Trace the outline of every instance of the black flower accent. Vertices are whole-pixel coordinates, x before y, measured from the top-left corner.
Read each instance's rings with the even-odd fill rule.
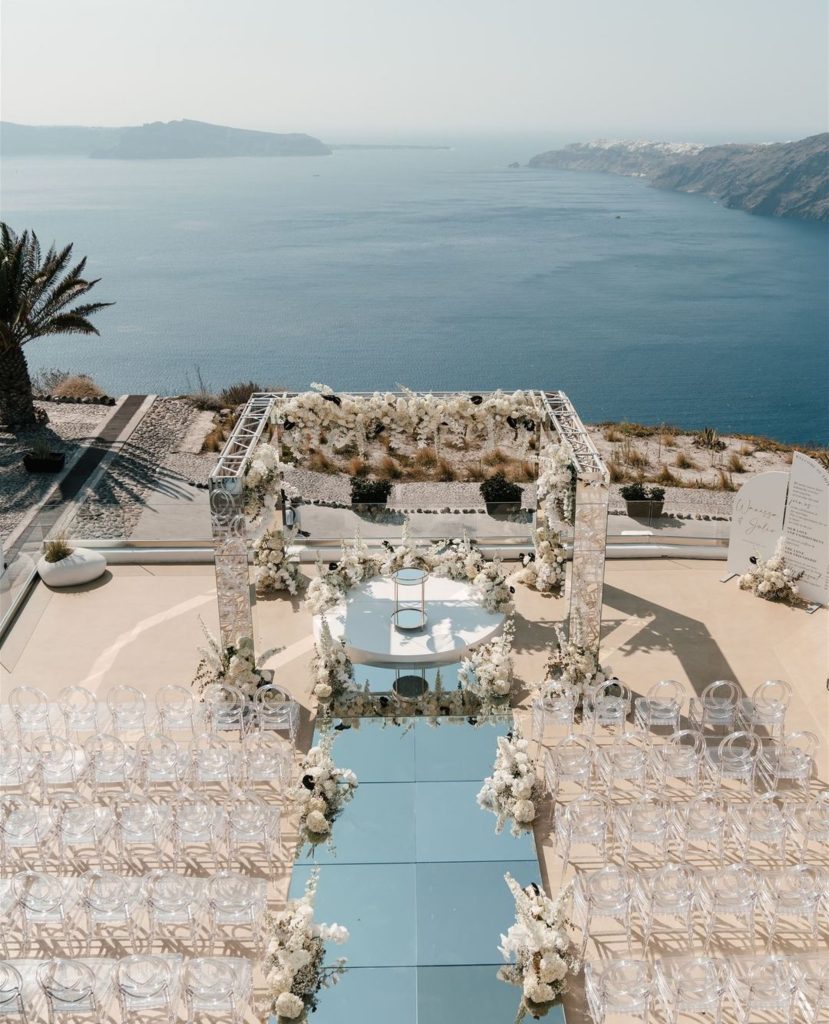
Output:
[[[341,398],[334,394],[323,394],[322,396],[324,400],[331,402],[337,406],[341,406],[342,402]]]
[[[385,425],[381,423],[377,423],[373,429],[372,436],[377,437],[385,431]]]
[[[339,563],[337,561],[333,561],[331,562],[330,562],[328,567],[330,571],[336,571]]]
[[[467,719],[468,724],[472,726],[478,725],[477,724],[477,718],[473,717],[474,716],[469,716]]]
[[[302,777],[301,783],[303,787],[310,791],[313,791],[315,785],[313,777],[307,774]]]
[[[509,588],[509,592],[512,594],[515,594],[516,592],[515,587],[511,585]]]
[[[529,432],[533,432],[535,429],[535,424],[533,420],[529,419],[524,419],[524,425],[525,429]]]
[[[351,728],[351,726],[343,722],[339,722],[335,727],[334,725],[334,731],[343,731],[347,730]]]
[[[749,562],[753,565],[757,565],[758,561],[758,560],[757,556],[750,556],[749,558]]]
[[[381,695],[379,699],[379,703],[382,708],[385,708],[389,706],[390,702],[389,698],[385,695]]]
[[[509,426],[513,429],[517,429],[518,424],[514,417],[510,415],[506,417],[506,421]]]
[[[282,427],[284,431],[288,431],[292,430],[297,425],[292,421],[287,419],[283,421]]]
[[[483,401],[483,397],[480,395],[473,395],[469,398],[473,405],[481,405]]]

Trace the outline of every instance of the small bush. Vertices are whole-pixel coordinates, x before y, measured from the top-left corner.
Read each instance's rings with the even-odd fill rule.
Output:
[[[649,461],[646,455],[642,452],[626,438],[621,449],[621,457],[623,462],[630,467],[642,469],[649,467]]]
[[[430,469],[434,468],[438,461],[438,457],[435,450],[429,446],[422,448],[418,448],[414,454],[412,460],[415,466],[424,469]]]
[[[223,449],[226,439],[224,430],[221,425],[216,425],[208,432],[203,441],[202,448],[202,452],[219,452]]]
[[[351,483],[351,498],[353,504],[384,504],[388,499],[392,485],[388,479],[380,479],[364,477],[353,477]]]
[[[738,489],[730,475],[721,469],[720,468],[718,475],[715,489],[723,491],[733,492]]]
[[[246,382],[239,382],[232,384],[221,391],[218,396],[219,400],[223,403],[223,406],[232,408],[246,403],[254,393],[268,390],[254,381],[248,381]]]
[[[511,503],[520,502],[522,497],[522,488],[509,481],[500,473],[495,473],[481,483],[480,488],[483,499],[487,503]]]
[[[683,469],[697,469],[698,467],[692,458],[684,452],[681,451],[677,453],[674,464],[676,468]]]
[[[743,473],[747,470],[745,464],[738,453],[732,452],[729,457],[726,464],[727,470],[732,473]]]
[[[505,469],[505,475],[507,479],[514,483],[529,483],[536,479],[536,473],[534,465],[528,461],[513,460]]]
[[[68,375],[64,380],[59,383],[51,393],[57,397],[84,398],[93,398],[102,397],[104,393],[95,383],[91,377],[85,374]]]
[[[604,429],[603,434],[605,441],[612,443],[616,443],[620,441],[622,437],[615,425],[610,425]]]
[[[647,487],[643,482],[635,482],[620,488],[621,497],[626,501],[652,501],[656,502],[664,500],[665,490],[661,487],[655,486]]]
[[[721,451],[725,449],[726,445],[721,439],[717,429],[710,427],[706,427],[695,435],[692,443],[697,447],[714,451]]]
[[[455,468],[451,462],[444,458],[439,458],[434,469],[434,478],[439,481],[446,482],[454,481],[456,478],[456,472]]]
[[[337,468],[323,451],[314,451],[309,456],[306,464],[308,469],[318,472],[325,473],[332,473],[337,472]]]
[[[481,461],[488,466],[499,467],[511,461],[511,458],[498,447],[484,454]]]
[[[55,563],[69,556],[73,553],[73,549],[68,543],[65,537],[59,536],[46,541],[44,545],[44,557],[46,562],[51,563]]]
[[[622,483],[630,480],[630,475],[628,471],[623,465],[615,453],[606,463],[609,473],[611,483]]]
[[[670,468],[666,464],[662,464],[660,470],[654,479],[657,483],[666,485],[667,486],[674,486],[679,482],[677,477],[672,473]]]
[[[742,444],[738,450],[739,455],[743,457],[749,457],[753,455],[755,450],[751,445],[747,444]]]
[[[398,461],[393,457],[389,455],[385,455],[380,460],[377,472],[378,477],[388,480],[396,480],[401,478],[403,474],[402,469]]]
[[[35,396],[51,395],[55,393],[57,388],[65,382],[70,376],[69,372],[54,368],[46,368],[32,375],[31,379],[33,392]]]
[[[371,468],[370,463],[360,457],[355,455],[348,462],[346,466],[346,472],[353,477],[368,475]]]
[[[672,448],[676,447],[676,439],[674,434],[669,433],[665,433],[660,436],[660,442],[662,446],[668,448]]]

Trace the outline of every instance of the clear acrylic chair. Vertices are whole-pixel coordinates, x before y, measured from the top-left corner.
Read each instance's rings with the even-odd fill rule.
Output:
[[[743,698],[738,709],[739,720],[742,727],[752,732],[760,728],[765,729],[770,736],[782,736],[785,725],[785,720],[792,693],[791,685],[782,680],[768,680],[755,689],[750,698]]]
[[[772,1012],[785,1014],[784,1019],[791,1022],[796,1021],[795,1010],[799,976],[793,963],[785,957],[769,955],[758,957],[746,958],[736,957],[731,960],[732,999],[739,1016],[740,1024],[752,1024],[759,1019],[767,1019],[764,1014]]]
[[[645,844],[656,848],[662,860],[667,859],[669,834],[671,822],[669,804],[656,793],[646,793],[630,804],[615,807],[614,822],[623,860],[626,864],[631,856],[633,844]]]
[[[549,728],[556,727],[563,729],[566,735],[571,734],[573,727],[577,700],[574,691],[568,687],[562,692],[554,695],[550,694],[534,698],[531,705],[531,739],[538,746],[542,745]]]
[[[650,966],[645,960],[619,959],[602,963],[590,962],[585,965],[585,990],[591,1015],[596,1024],[603,1024],[608,1015],[623,1015],[626,1019],[637,1018],[648,1024],[654,992],[653,979]]]
[[[748,859],[754,845],[758,843],[765,852],[775,854],[782,864],[786,861],[787,840],[790,827],[787,805],[773,793],[767,793],[753,798],[748,804],[732,807],[730,812],[733,833],[741,849],[741,856],[744,861]]]
[[[73,948],[73,938],[70,925],[70,919],[73,903],[68,899],[60,880],[56,876],[40,872],[23,871],[13,876],[11,884],[12,892],[19,910],[23,928],[23,948],[28,951],[34,930],[41,934],[44,929],[56,929],[61,935],[65,947],[70,953]]]
[[[818,947],[818,915],[820,904],[827,891],[827,880],[824,872],[812,865],[792,865],[779,870],[766,873],[763,878],[761,902],[768,915],[769,924],[767,952],[772,950],[778,931],[781,917],[794,917],[808,924],[814,949]]]
[[[204,720],[211,730],[217,732],[237,732],[241,738],[247,730],[251,718],[252,704],[238,688],[224,683],[210,683],[204,687],[201,693]]]
[[[51,802],[49,812],[57,840],[60,866],[62,871],[70,867],[69,856],[70,852],[76,865],[80,865],[83,851],[87,851],[82,870],[96,867],[103,868],[114,820],[113,812],[110,808],[79,797],[61,796]]]
[[[141,1024],[147,1020],[150,1013],[165,1012],[169,1024],[174,1024],[177,1018],[176,1010],[180,983],[181,961],[179,956],[158,956],[137,954],[122,958],[116,966],[114,979],[123,1024],[135,1019]]]
[[[818,1024],[829,1019],[829,960],[819,954],[812,957],[798,957],[796,965],[800,977],[797,996],[805,1024]]]
[[[153,860],[160,864],[163,857],[170,823],[170,811],[168,806],[149,802],[146,798],[137,796],[121,799],[115,806],[115,836],[117,845],[119,870],[123,870],[126,865],[134,862],[134,857],[139,851],[143,851],[144,858]]]
[[[238,765],[234,750],[222,736],[214,733],[205,733],[194,738],[189,745],[189,754],[190,758],[189,777],[190,785],[195,787],[216,786],[228,790],[233,786],[237,776]]]
[[[167,684],[159,689],[155,696],[155,703],[160,731],[168,735],[179,732],[192,734],[196,733],[197,711],[198,704],[191,690],[179,685]]]
[[[51,836],[51,823],[47,811],[37,804],[13,795],[0,796],[0,863],[3,873],[8,872],[12,857],[17,857],[20,867],[29,867],[35,865],[46,870],[45,848]]]
[[[188,962],[183,971],[183,984],[188,1021],[194,1021],[199,1014],[221,1014],[223,1020],[236,1024],[242,1024],[246,1008],[249,1003],[251,988],[251,970],[249,961],[239,958],[196,958]]]
[[[113,733],[121,737],[127,734],[142,734],[151,729],[151,717],[148,712],[146,697],[142,691],[128,684],[116,684],[109,689],[106,695],[106,703],[109,711]]]
[[[622,924],[629,954],[632,948],[631,923],[631,909],[634,892],[634,874],[625,868],[615,865],[609,865],[577,877],[574,892],[574,909],[582,914],[584,920],[579,958],[583,962],[588,940],[593,934],[592,925],[597,918],[612,919]]]
[[[751,866],[743,864],[732,864],[703,874],[700,890],[700,906],[704,911],[706,923],[704,947],[706,954],[709,952],[717,918],[726,917],[733,917],[748,929],[752,953],[755,948],[755,914],[759,893],[759,882],[756,872]]]
[[[596,725],[612,730],[618,728],[622,731],[626,730],[628,716],[631,710],[632,698],[630,690],[620,680],[611,679],[591,689],[585,697],[584,706],[585,721],[589,723],[591,736],[595,733]]]
[[[280,736],[275,733],[261,732],[252,732],[245,736],[242,742],[240,773],[243,784],[248,787],[254,787],[259,783],[265,783],[269,791],[274,788],[285,789],[291,785],[293,778],[293,748]]]
[[[89,965],[79,960],[55,958],[39,966],[37,972],[38,983],[46,999],[50,1024],[57,1024],[58,1019],[70,1017],[74,1020],[81,1016],[90,1016],[100,1023],[103,1019],[100,1001],[96,992],[96,977]]]
[[[674,780],[689,784],[697,791],[705,764],[706,744],[703,734],[696,730],[677,730],[653,750],[654,768],[657,777],[665,787]]]
[[[708,746],[706,752],[706,764],[712,783],[720,788],[727,781],[743,783],[749,790],[753,790],[756,771],[762,744],[756,734],[745,731],[736,731],[727,735],[715,746]]]
[[[812,780],[816,772],[815,756],[819,743],[817,736],[810,731],[797,731],[786,734],[783,738],[767,740],[763,743],[757,766],[759,777],[770,790],[778,791],[781,781],[798,785],[807,798],[810,796]]]
[[[727,960],[705,956],[678,956],[661,958],[655,962],[657,986],[664,1008],[668,1024],[677,1024],[679,1014],[704,1015],[706,1020],[713,1020],[713,1024],[721,1024],[725,996],[729,986],[730,970]]]
[[[40,784],[43,799],[47,801],[61,789],[67,789],[71,792],[77,792],[78,786],[85,775],[87,768],[86,756],[82,748],[76,743],[55,734],[43,734],[34,738],[32,742],[32,754]]]
[[[686,688],[677,680],[661,680],[653,685],[644,696],[635,698],[634,715],[636,724],[645,731],[651,731],[660,728],[666,728],[673,732],[680,728],[681,715],[687,696]]]
[[[701,731],[712,729],[723,733],[733,731],[735,727],[740,698],[740,688],[731,680],[719,680],[708,685],[702,692],[699,698],[691,697],[689,704],[689,718],[693,726]]]
[[[75,741],[80,741],[87,736],[101,731],[101,725],[97,697],[87,688],[80,685],[72,685],[63,688],[58,694],[57,703],[63,717],[66,737]]]
[[[28,1024],[27,1002],[24,998],[23,979],[19,971],[12,963],[5,961],[0,961],[0,1019],[12,1015],[16,1015],[26,1024]]]
[[[206,881],[205,893],[208,908],[210,932],[209,945],[211,956],[215,951],[221,929],[229,929],[229,937],[238,942],[238,929],[245,927],[249,929],[252,948],[257,953],[261,951],[262,939],[262,922],[266,907],[265,880],[252,878],[230,871],[221,871]]]
[[[35,734],[43,733],[52,734],[51,710],[47,695],[39,688],[22,685],[12,689],[8,697],[8,702],[14,716],[19,739],[25,744],[27,738]]]
[[[20,742],[0,732],[0,791],[7,792],[14,790],[19,790],[19,795],[23,795],[36,770],[36,763],[30,751]]]
[[[567,804],[558,806],[555,821],[556,842],[563,862],[563,872],[569,864],[571,850],[574,845],[589,845],[597,849],[603,862],[608,860],[608,839],[610,827],[610,809],[605,799],[597,795],[589,794],[582,794]]]
[[[193,794],[183,798],[172,805],[171,812],[173,835],[173,854],[175,866],[179,865],[188,851],[201,847],[212,856],[214,868],[217,872],[226,846],[227,825],[226,815],[222,807],[197,795]]]
[[[85,874],[81,881],[81,899],[86,915],[86,956],[90,955],[93,937],[106,942],[112,941],[114,932],[119,929],[125,932],[133,949],[138,949],[138,934],[136,922],[137,912],[141,905],[140,879],[128,879],[110,872],[94,870]]]
[[[615,737],[612,743],[598,748],[596,760],[598,769],[598,774],[608,796],[612,797],[616,783],[620,784],[625,792],[636,786],[640,791],[645,788],[651,760],[651,751],[647,733],[638,729],[630,732],[624,732]]]
[[[706,848],[713,845],[716,850],[719,864],[723,861],[728,815],[725,803],[719,794],[711,792],[703,792],[686,803],[675,805],[673,815],[673,837],[679,849],[681,861],[687,861],[689,844],[705,844]]]
[[[140,784],[145,794],[158,791],[165,786],[175,794],[180,790],[188,771],[189,759],[187,751],[181,749],[175,739],[161,733],[149,733],[139,738],[135,745],[135,752],[138,760]]]
[[[799,836],[799,858],[802,863],[810,855],[810,844],[815,842],[820,850],[829,845],[829,789],[820,793],[809,801],[805,805],[792,807],[790,819],[793,829]]]
[[[694,912],[698,881],[697,872],[687,864],[668,863],[653,872],[642,872],[636,877],[635,890],[636,898],[644,930],[643,945],[647,949],[652,933],[655,918],[680,918],[685,927],[690,949],[694,947]]]
[[[197,918],[201,904],[199,887],[195,878],[173,872],[157,871],[150,873],[146,880],[145,895],[150,924],[149,947],[151,952],[161,929],[165,930],[165,941],[172,941],[171,929],[184,928],[188,936],[190,950],[195,952],[198,947],[198,931]]]
[[[299,705],[285,689],[275,684],[268,684],[255,690],[253,705],[256,725],[260,730],[270,730],[285,734],[294,745],[299,725]]]
[[[591,741],[581,736],[569,736],[554,744],[545,757],[545,779],[553,801],[557,800],[562,783],[574,783],[587,792],[591,787],[595,748]]]
[[[88,763],[88,776],[94,800],[101,799],[105,793],[112,792],[116,795],[128,792],[136,780],[137,759],[134,750],[126,745],[119,737],[109,734],[97,734],[88,738],[84,745],[84,750]]]
[[[261,797],[254,793],[238,791],[226,805],[228,865],[239,862],[243,848],[252,847],[260,849],[269,873],[273,868],[274,862],[275,844],[280,843],[280,815],[279,808],[269,806]]]

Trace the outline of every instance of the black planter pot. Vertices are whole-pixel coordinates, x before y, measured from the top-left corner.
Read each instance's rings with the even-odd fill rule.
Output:
[[[485,502],[487,514],[493,517],[516,514],[521,511],[521,501],[514,502]]]
[[[633,518],[653,518],[662,515],[665,501],[635,500],[625,502],[627,515]]]
[[[55,473],[60,471],[64,468],[66,457],[65,453],[61,452],[51,452],[45,456],[37,456],[31,453],[26,453],[23,458],[25,469],[31,473]]]

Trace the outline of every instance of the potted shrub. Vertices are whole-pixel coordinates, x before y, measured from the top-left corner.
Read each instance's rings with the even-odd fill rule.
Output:
[[[502,473],[495,473],[481,483],[480,490],[487,507],[487,512],[491,515],[496,512],[513,513],[520,511],[523,489],[518,485],[507,480]]]
[[[392,486],[391,481],[359,476],[354,476],[351,481],[351,499],[353,505],[386,505]]]
[[[640,482],[636,482],[622,487],[620,492],[622,497],[625,501],[627,514],[634,518],[644,518],[661,515],[664,507],[664,488],[656,486],[647,486]]]
[[[71,547],[65,538],[59,536],[45,542],[42,555],[37,564],[38,573],[45,584],[51,587],[59,587],[74,586],[93,581],[99,577],[106,571],[107,565],[105,557],[102,553],[81,548],[75,549]]]
[[[33,443],[29,452],[25,453],[23,459],[25,468],[31,473],[52,473],[61,471],[65,464],[65,453],[52,450],[44,439],[38,439]]]

